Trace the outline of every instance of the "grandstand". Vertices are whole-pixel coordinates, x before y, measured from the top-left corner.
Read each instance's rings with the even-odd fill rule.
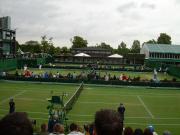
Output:
[[[156,64],[156,66],[160,66],[159,67],[165,64],[165,65],[169,64],[178,65],[180,64],[180,45],[174,45],[158,44],[144,44],[144,45],[141,49],[140,53],[143,54],[145,54],[145,60],[147,65],[147,63],[152,66]]]

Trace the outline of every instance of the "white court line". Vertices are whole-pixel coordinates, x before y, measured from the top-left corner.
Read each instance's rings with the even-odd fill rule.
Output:
[[[31,101],[35,101],[46,102],[48,100],[44,100],[32,98],[16,98],[16,100],[20,100]]]
[[[26,91],[27,93],[27,90],[23,90],[25,91],[22,91],[16,94],[5,99],[1,101],[1,105],[2,104],[6,102],[10,100],[8,99],[12,98],[10,97],[14,98],[24,94]]]
[[[38,112],[27,111],[23,111],[23,112],[35,114],[47,114],[48,115],[50,113]],[[4,109],[0,109],[0,110],[5,111],[9,112],[8,111],[10,110]]]
[[[179,97],[180,95],[180,94],[159,94],[149,93],[145,93],[143,94],[137,94],[140,96],[155,97]],[[120,93],[110,94],[97,94],[91,93],[93,94],[89,93],[83,93],[82,95],[84,96],[85,95],[100,96],[138,96],[135,94],[124,94]]]
[[[143,100],[142,100],[140,96],[137,96],[138,100],[140,101],[142,105],[145,109],[152,119],[154,119],[154,116],[145,104]]]

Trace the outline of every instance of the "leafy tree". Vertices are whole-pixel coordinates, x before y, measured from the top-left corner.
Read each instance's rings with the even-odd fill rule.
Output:
[[[140,41],[139,40],[135,40],[134,39],[133,44],[131,48],[131,52],[134,53],[140,53]]]
[[[60,47],[56,47],[55,50],[54,54],[57,55],[59,55],[61,52],[61,48]]]
[[[151,40],[150,40],[144,43],[154,44],[157,44],[157,41],[153,39]]]
[[[165,33],[160,33],[160,35],[157,40],[157,43],[160,44],[171,44],[172,43],[171,40],[171,36],[170,36]]]
[[[32,40],[28,41],[21,45],[19,45],[20,49],[25,52],[38,53],[42,52],[41,51],[41,46],[38,41],[35,41]]]
[[[118,54],[124,55],[125,54],[129,53],[130,51],[126,46],[126,44],[122,41],[120,45],[118,45],[118,49],[117,50]]]
[[[67,54],[69,51],[67,47],[65,46],[61,48],[61,53],[63,54]]]
[[[108,49],[109,50],[113,50],[113,48],[109,45],[104,42],[103,42],[99,45],[96,46],[99,48]]]
[[[71,38],[72,46],[72,48],[80,48],[87,47],[88,42],[86,42],[88,41],[79,36],[74,36],[72,40]]]
[[[50,48],[49,47],[49,43],[46,35],[42,36],[41,39],[42,50],[44,53],[48,53],[48,52]]]

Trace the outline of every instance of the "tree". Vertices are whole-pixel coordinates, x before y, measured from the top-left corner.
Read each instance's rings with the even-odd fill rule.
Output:
[[[157,44],[157,41],[153,39],[151,40],[150,40],[144,43],[154,44]]]
[[[88,41],[79,36],[74,36],[72,40],[71,38],[72,46],[72,48],[80,48],[87,47],[88,42],[86,42]]]
[[[60,47],[56,47],[55,50],[55,55],[59,55],[61,52],[61,48]]]
[[[165,33],[160,33],[160,35],[157,40],[157,43],[160,44],[171,44],[172,42],[171,41],[171,37]]]
[[[63,54],[67,54],[69,50],[67,50],[69,49],[65,46],[61,48],[61,53]]]
[[[40,43],[37,41],[29,40],[31,41],[27,41],[23,44],[18,46],[20,47],[20,49],[24,52],[38,53],[41,53],[41,48],[42,50]]]
[[[122,41],[120,45],[118,45],[118,49],[117,50],[118,54],[124,55],[125,54],[129,53],[130,50],[126,47],[126,44]]]
[[[139,40],[135,40],[134,39],[133,44],[131,48],[131,52],[134,53],[140,53],[140,41]]]
[[[48,43],[47,36],[45,35],[41,37],[41,42],[43,53],[48,53],[49,49],[49,41]]]
[[[99,45],[96,46],[99,48],[111,50],[113,50],[113,49],[110,45],[105,43],[106,42],[103,42]]]

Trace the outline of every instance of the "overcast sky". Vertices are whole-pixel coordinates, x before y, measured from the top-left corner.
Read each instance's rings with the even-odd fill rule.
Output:
[[[30,40],[36,40],[40,41],[40,38],[43,34],[53,38],[55,45],[60,47],[65,46],[71,47],[70,37],[71,38],[76,35],[82,36],[84,38],[88,41],[88,46],[96,45],[94,44],[98,43],[105,42],[112,45],[115,49],[122,40],[130,47],[132,44],[133,40],[137,39],[142,42],[158,37],[160,33],[164,32],[168,34],[172,37],[173,44],[180,44],[180,0],[0,0],[0,16],[11,16],[12,28],[17,29],[17,40],[21,43]]]

